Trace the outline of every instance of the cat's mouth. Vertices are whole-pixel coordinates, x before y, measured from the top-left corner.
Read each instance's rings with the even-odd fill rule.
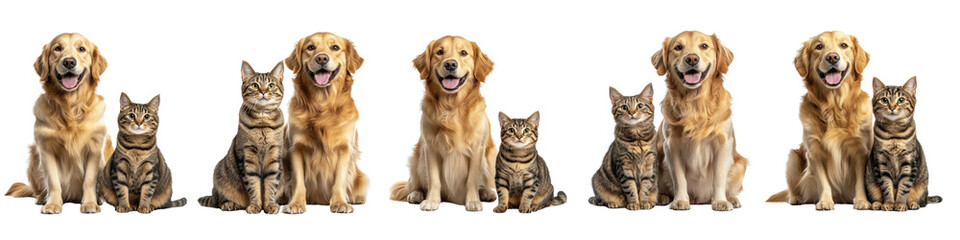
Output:
[[[311,75],[313,78],[315,85],[319,87],[325,87],[330,85],[333,78],[335,78],[339,71],[341,66],[338,65],[337,68],[332,71],[327,70],[326,68],[322,67]]]
[[[445,76],[440,75],[440,73],[435,73],[437,78],[443,89],[449,92],[455,91],[462,86],[466,79],[469,74],[469,71],[461,77],[456,77],[455,75],[449,74]]]
[[[59,73],[55,71],[56,78],[61,87],[65,90],[70,91],[77,89],[83,78],[85,74],[86,70],[84,69],[80,74],[76,74],[71,71],[63,74]]]
[[[699,86],[708,74],[703,74],[708,72],[712,66],[712,64],[706,66],[705,70],[701,71],[695,68],[690,69],[686,71],[682,71],[678,68],[674,68],[679,78],[684,84],[686,86],[690,88],[695,88]]]
[[[131,133],[136,135],[140,135],[145,134],[150,132],[150,130],[145,128],[141,125],[136,125],[138,126],[128,127],[127,130]]]
[[[899,112],[892,110],[888,111],[884,111],[879,114],[880,115],[889,120],[893,120],[893,121],[902,119],[906,114],[902,112]]]
[[[842,81],[847,73],[848,69],[841,71],[834,67],[830,69],[825,73],[818,68],[817,67],[817,72],[819,76],[824,82],[828,87],[833,88],[839,86]]]
[[[519,148],[523,148],[528,146],[532,143],[530,143],[518,138],[516,138],[512,141],[508,141],[507,143],[514,147]]]

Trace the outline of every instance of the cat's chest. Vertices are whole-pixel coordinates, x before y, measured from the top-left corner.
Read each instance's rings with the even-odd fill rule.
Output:
[[[146,166],[144,163],[151,162],[154,151],[150,150],[126,150],[121,153],[127,161],[125,161],[126,169],[132,173],[137,175],[149,169],[140,169],[141,167]]]
[[[885,140],[875,139],[875,145],[877,145],[879,150],[879,154],[883,154],[888,159],[896,161],[903,161],[911,156],[915,153],[913,145],[911,142],[905,141],[889,140]]]

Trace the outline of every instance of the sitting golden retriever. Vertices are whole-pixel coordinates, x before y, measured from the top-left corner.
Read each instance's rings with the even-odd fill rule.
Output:
[[[804,95],[800,110],[800,118],[803,125],[803,141],[799,149],[792,150],[788,158],[786,176],[788,189],[773,195],[766,201],[771,202],[788,202],[795,205],[810,203],[816,203],[816,210],[833,210],[835,203],[852,203],[855,209],[867,209],[871,207],[866,198],[864,179],[866,163],[872,144],[872,107],[870,97],[860,87],[863,71],[869,61],[869,54],[863,50],[854,36],[835,31],[822,33],[809,39],[798,52],[794,62],[808,92]]]
[[[102,96],[98,95],[95,91],[101,75],[107,67],[107,62],[100,53],[99,48],[81,35],[76,33],[62,33],[44,46],[42,53],[33,65],[43,84],[44,93],[37,100],[34,107],[34,114],[36,118],[34,129],[35,141],[29,148],[29,164],[27,173],[30,186],[15,182],[5,195],[17,197],[35,197],[38,205],[43,205],[41,212],[45,214],[61,214],[63,202],[80,202],[82,213],[96,213],[100,211],[95,189],[98,172],[105,162],[104,157],[112,154],[112,147],[102,118],[105,107]]]
[[[368,184],[367,176],[357,168],[356,162],[359,156],[357,133],[355,125],[359,115],[351,94],[353,80],[351,74],[355,73],[364,61],[358,54],[351,41],[331,33],[319,32],[300,39],[290,56],[284,62],[295,74],[294,82],[295,93],[290,104],[286,145],[288,149],[282,164],[286,186],[285,197],[290,202],[282,209],[286,213],[297,214],[305,212],[305,204],[329,204],[331,212],[342,213],[354,212],[351,204],[361,204],[365,202]]]
[[[694,31],[686,31],[665,40],[661,49],[652,56],[652,62],[660,76],[665,74],[668,91],[661,104],[664,119],[659,128],[657,146],[661,168],[660,194],[667,197],[661,197],[660,204],[665,204],[672,198],[670,208],[676,210],[688,210],[691,204],[712,204],[712,210],[727,211],[741,207],[737,195],[743,190],[741,185],[748,161],[737,152],[730,107],[730,96],[723,86],[723,77],[734,57],[733,53],[720,43],[716,35],[708,35]]]
[[[465,205],[466,211],[482,211],[481,201],[491,202],[497,198],[494,189],[495,162],[497,151],[490,133],[490,126],[485,110],[486,105],[479,91],[480,86],[491,71],[494,63],[481,51],[477,44],[457,36],[446,36],[431,42],[424,52],[414,59],[414,65],[420,73],[420,78],[424,80],[425,95],[422,101],[421,136],[409,160],[410,174],[409,181],[396,183],[391,190],[391,199],[420,205],[421,210],[428,211],[437,210],[441,201]]]

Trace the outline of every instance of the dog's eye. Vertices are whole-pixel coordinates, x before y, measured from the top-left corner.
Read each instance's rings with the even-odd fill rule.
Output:
[[[823,49],[823,45],[821,44],[819,44],[815,46],[816,50],[821,50]]]
[[[700,45],[701,49],[707,49],[708,47],[708,45],[704,43],[705,44],[702,44]]]
[[[888,103],[888,99],[884,97],[885,98],[881,98],[881,102],[884,103]]]
[[[308,47],[307,45],[307,50],[311,51],[316,49],[317,48],[313,45],[309,45]]]
[[[333,45],[329,48],[334,51],[339,51],[340,49],[341,48],[337,45]]]
[[[55,49],[53,50],[58,52],[63,50],[63,47],[61,46],[57,46],[54,48]]]
[[[462,50],[461,49],[460,55],[463,56],[467,56],[468,53],[466,52],[468,51]]]
[[[436,54],[438,55],[442,55],[444,54],[444,50],[441,49],[437,51]]]
[[[844,43],[842,43],[841,42],[840,47],[844,49],[848,48],[848,44]]]
[[[131,113],[127,116],[131,119],[135,119],[135,114]]]
[[[898,103],[903,103],[904,102],[904,98],[902,97],[898,99]]]
[[[673,48],[677,51],[679,51],[683,49],[683,46],[682,45],[678,45]]]
[[[86,48],[81,46],[81,47],[78,48],[78,51],[81,52],[85,52],[86,50]]]
[[[623,105],[622,104],[621,109],[625,111],[628,110],[628,106],[627,105]]]

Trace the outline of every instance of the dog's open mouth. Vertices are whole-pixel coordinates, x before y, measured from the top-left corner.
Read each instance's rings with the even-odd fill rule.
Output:
[[[825,73],[817,69],[819,76],[828,86],[833,87],[838,86],[841,82],[845,76],[847,72],[847,70],[840,71],[836,68],[832,68]]]
[[[703,74],[709,71],[712,65],[708,65],[706,69],[702,72],[695,69],[687,70],[689,71],[683,72],[676,70],[679,77],[683,80],[684,84],[689,85],[694,85],[698,84],[705,79],[707,74]]]
[[[462,86],[466,79],[469,74],[465,74],[461,77],[457,77],[453,75],[442,76],[438,73],[436,73],[438,81],[440,82],[442,88],[448,91],[452,91],[457,89]]]
[[[322,68],[312,74],[316,85],[320,87],[325,87],[329,85],[330,85],[331,80],[336,76],[339,71],[341,66],[337,66],[336,70],[330,71],[329,71],[324,68]]]
[[[72,72],[68,72],[63,74],[55,73],[58,81],[63,88],[67,90],[72,90],[76,89],[79,85],[81,80],[82,80],[86,70],[85,70],[78,75]]]

